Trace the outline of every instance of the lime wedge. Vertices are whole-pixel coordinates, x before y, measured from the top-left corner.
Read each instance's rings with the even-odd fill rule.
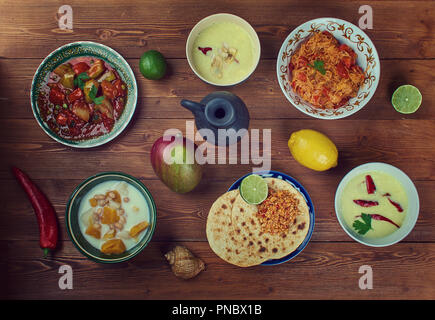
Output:
[[[260,175],[252,174],[243,179],[240,185],[240,193],[242,197],[247,203],[252,204],[259,204],[267,198],[268,194],[268,187],[267,183]]]
[[[392,104],[397,111],[404,114],[409,114],[413,113],[420,107],[422,100],[422,96],[419,90],[415,86],[409,85],[403,85],[396,89],[392,96]]]

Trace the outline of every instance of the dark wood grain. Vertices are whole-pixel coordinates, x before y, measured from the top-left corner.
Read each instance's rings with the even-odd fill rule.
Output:
[[[288,0],[250,1],[136,0],[122,1],[106,0],[103,5],[83,0],[69,2],[74,13],[74,31],[66,34],[58,29],[56,14],[59,1],[0,1],[0,182],[0,298],[13,299],[425,299],[435,299],[435,196],[435,93],[433,89],[435,64],[434,1],[292,1]],[[226,263],[214,254],[206,241],[205,226],[210,205],[238,178],[256,167],[253,163],[232,165],[208,164],[200,187],[186,195],[173,194],[154,174],[149,161],[151,144],[168,129],[177,128],[184,132],[186,121],[194,120],[192,114],[179,105],[182,98],[197,100],[217,89],[204,83],[194,76],[185,59],[185,42],[191,28],[203,17],[216,12],[231,12],[248,20],[258,32],[262,46],[262,57],[256,72],[242,85],[226,89],[240,96],[247,104],[251,117],[250,129],[272,129],[272,169],[288,173],[305,186],[315,205],[316,222],[313,236],[305,250],[290,262],[274,267],[239,268]],[[79,150],[63,146],[46,135],[37,124],[30,109],[29,92],[34,72],[47,54],[63,44],[80,40],[96,41],[111,46],[125,57],[136,75],[139,92],[138,104],[133,120],[124,132],[111,143],[89,150]],[[276,58],[282,42],[293,29],[309,19],[332,16],[358,24],[358,7],[368,3],[374,10],[374,30],[366,30],[381,57],[381,79],[375,95],[363,109],[349,118],[333,121],[318,120],[301,113],[288,102],[280,90],[276,76]],[[103,265],[88,260],[75,249],[66,232],[64,214],[68,198],[76,186],[87,177],[101,171],[122,171],[138,177],[150,190],[156,201],[158,219],[155,234],[149,246],[131,261],[115,265]],[[397,166],[409,175],[418,189],[420,200],[420,214],[415,228],[401,243],[385,248],[366,247],[351,240],[341,228],[335,216],[334,203],[335,190],[345,174],[355,166],[371,161],[381,161]],[[19,166],[31,176],[53,203],[60,221],[60,245],[50,260],[42,258],[36,221],[31,205],[10,172],[10,165]],[[339,166],[325,172],[315,172],[301,166],[290,155],[287,142],[291,133],[302,128],[312,128],[327,134],[337,145],[339,152]],[[207,270],[191,281],[181,281],[173,276],[163,256],[174,244],[184,244],[206,262]],[[423,105],[412,116],[396,113],[390,102],[391,94],[400,84],[415,84],[423,94]],[[158,49],[168,58],[169,74],[160,81],[150,81],[143,78],[138,69],[139,56],[147,49]],[[74,273],[74,290],[60,290],[58,269],[63,264],[71,265]],[[358,267],[367,264],[373,268],[374,281],[372,290],[360,290]]]
[[[435,3],[431,1],[418,1],[418,6],[412,1],[367,1],[363,3],[356,1],[306,1],[302,2],[273,0],[264,5],[249,0],[235,1],[226,0],[213,2],[192,0],[186,1],[171,0],[161,1],[144,1],[138,0],[123,2],[113,0],[105,1],[105,8],[90,6],[88,0],[70,1],[74,14],[74,33],[59,32],[56,16],[60,4],[56,1],[35,2],[31,0],[21,1],[19,6],[14,0],[3,1],[2,8],[3,15],[0,21],[0,56],[11,58],[23,58],[44,57],[55,48],[65,43],[83,40],[97,41],[108,45],[119,51],[124,57],[135,58],[141,55],[146,49],[153,48],[163,52],[168,58],[185,58],[185,42],[192,27],[201,19],[211,14],[229,11],[246,19],[255,27],[261,41],[263,58],[275,59],[283,41],[294,28],[311,19],[322,17],[337,17],[351,22],[357,25],[360,17],[358,10],[361,5],[368,4],[374,9],[374,29],[367,31],[383,58],[435,58],[435,38],[433,30],[433,18],[435,14]]]
[[[250,124],[251,129],[271,129],[272,141],[271,156],[272,168],[288,172],[301,179],[306,175],[315,178],[334,175],[339,178],[356,165],[372,161],[388,162],[401,168],[415,180],[435,180],[434,163],[434,149],[432,144],[425,142],[425,137],[435,136],[434,120],[360,120],[356,121],[348,120],[337,121],[337,125],[330,121],[306,120],[253,120]],[[172,119],[166,120],[160,119],[157,124],[151,119],[137,119],[122,135],[107,145],[90,150],[79,150],[63,146],[51,139],[42,131],[34,120],[29,119],[21,120],[0,120],[0,126],[4,130],[2,148],[6,153],[0,160],[4,165],[0,171],[0,178],[11,177],[7,165],[15,164],[24,168],[34,179],[53,178],[74,179],[78,176],[85,178],[99,171],[112,170],[118,168],[141,178],[154,178],[155,176],[149,161],[149,153],[153,142],[168,129],[173,128],[185,132],[186,121]],[[302,128],[310,128],[318,130],[330,136],[340,151],[340,163],[337,168],[320,174],[300,166],[291,156],[287,144],[291,133]],[[252,167],[257,167],[251,160],[250,165],[231,166],[230,172],[225,165],[212,164],[207,172],[208,179],[233,181]],[[131,160],[123,161],[127,152]],[[240,165],[241,159],[234,159]],[[42,159],[52,159],[47,162]]]
[[[86,297],[93,299],[131,299],[133,294],[136,299],[302,299],[308,296],[313,299],[322,299],[332,296],[337,299],[403,299],[410,298],[429,299],[434,297],[434,287],[427,284],[435,280],[433,272],[426,272],[435,267],[435,247],[433,243],[422,246],[414,243],[402,243],[393,247],[381,248],[371,248],[355,243],[323,243],[311,242],[304,251],[290,262],[273,267],[261,266],[241,268],[230,265],[218,258],[209,248],[206,242],[176,242],[185,245],[205,262],[207,269],[197,277],[189,281],[177,279],[172,273],[163,255],[173,246],[173,242],[160,242],[154,241],[140,254],[128,262],[115,265],[105,265],[94,263],[81,256],[69,241],[62,243],[62,250],[50,260],[41,258],[41,251],[35,249],[35,241],[14,241],[6,243],[0,240],[0,248],[22,253],[8,260],[6,267],[10,275],[5,282],[9,293],[8,298],[39,299],[42,291],[47,299],[82,299]],[[59,267],[64,264],[71,265],[73,272],[73,290],[60,290],[58,284],[60,276],[58,272]],[[371,265],[373,272],[373,290],[360,290],[358,283],[359,279],[362,275],[358,271],[362,265]]]
[[[145,79],[139,72],[139,59],[134,59],[127,60],[136,76],[139,99],[135,117],[153,119],[160,118],[187,119],[192,118],[192,114],[179,105],[182,98],[200,101],[206,95],[215,90],[213,86],[208,85],[195,76],[185,59],[174,59],[169,60],[171,75],[158,82]],[[402,84],[412,84],[420,88],[424,97],[422,106],[416,113],[406,116],[406,119],[435,119],[435,109],[429,107],[435,103],[435,93],[427,83],[435,81],[435,60],[419,60],[409,64],[409,60],[381,60],[381,77],[377,92],[367,106],[347,119],[400,119],[405,117],[395,111],[390,102],[393,91]],[[312,119],[298,110],[290,104],[283,94],[279,86],[276,75],[276,60],[262,60],[253,75],[243,85],[224,89],[233,92],[241,97],[249,108],[250,116],[255,119],[280,119],[284,118],[293,119]],[[5,107],[0,109],[1,118],[34,118],[30,106],[29,92],[34,74],[42,59],[0,59],[0,80],[2,85],[0,89],[0,100]],[[259,95],[252,95],[253,90]]]
[[[160,180],[142,180],[154,197],[158,211],[158,221],[153,241],[170,241],[174,240],[191,241],[207,241],[205,232],[205,228],[208,212],[213,202],[230,187],[230,183],[226,181],[205,181],[190,195],[172,194]],[[315,230],[311,241],[332,242],[342,241],[347,242],[353,241],[341,228],[336,218],[333,201],[335,189],[339,182],[337,178],[330,176],[323,179],[313,177],[302,180],[308,189],[315,204]],[[38,230],[32,208],[28,202],[22,201],[24,194],[15,180],[4,180],[0,186],[0,192],[8,201],[1,204],[4,212],[8,212],[8,224],[0,224],[0,240],[38,240]],[[417,181],[416,186],[420,193],[420,197],[427,200],[422,202],[417,223],[413,231],[404,241],[409,242],[435,242],[435,237],[433,231],[435,227],[435,217],[432,212],[435,205],[435,198],[431,196],[435,191],[432,187],[433,183],[428,181]],[[69,238],[64,227],[66,202],[70,195],[81,180],[45,179],[43,180],[34,180],[49,197],[58,213],[61,231],[60,236],[66,242]],[[328,191],[325,186],[335,186]]]

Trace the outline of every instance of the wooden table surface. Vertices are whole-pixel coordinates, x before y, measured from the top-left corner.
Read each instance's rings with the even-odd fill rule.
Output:
[[[63,1],[19,1],[0,0],[0,146],[1,150],[0,185],[1,204],[0,243],[0,297],[11,299],[351,299],[435,299],[435,165],[435,28],[435,1],[244,1],[183,1],[179,0],[139,1],[67,1],[73,10],[73,33],[59,30],[56,14]],[[261,61],[255,73],[242,85],[228,89],[246,101],[251,117],[251,128],[272,128],[272,169],[290,174],[305,186],[313,199],[316,210],[316,222],[313,236],[305,250],[290,262],[272,267],[239,268],[223,262],[211,250],[206,239],[205,224],[210,205],[239,177],[251,171],[252,165],[209,165],[200,186],[191,194],[179,195],[168,190],[153,172],[149,158],[151,145],[168,128],[184,129],[186,121],[193,119],[191,114],[179,105],[182,98],[198,100],[217,89],[204,83],[193,74],[185,58],[185,43],[190,30],[202,17],[219,12],[229,12],[247,19],[258,32],[262,47]],[[33,75],[39,64],[52,51],[63,44],[82,40],[96,41],[112,47],[125,57],[135,73],[139,91],[138,105],[133,120],[121,136],[106,145],[90,150],[77,150],[58,144],[42,131],[33,117],[29,100],[29,92]],[[282,42],[293,29],[304,22],[317,17],[336,17],[358,24],[359,6],[369,4],[374,14],[373,30],[366,30],[381,57],[381,79],[374,98],[361,111],[345,119],[332,121],[319,120],[306,116],[290,105],[280,90],[276,77],[276,58]],[[73,189],[84,179],[98,171],[122,171],[137,177],[147,186],[155,198],[158,214],[156,231],[149,246],[129,262],[113,265],[103,265],[88,260],[75,249],[66,232],[64,214],[66,202]],[[355,166],[372,161],[386,162],[406,171],[419,191],[421,211],[416,226],[409,236],[398,244],[383,248],[366,247],[350,239],[340,227],[333,207],[335,190],[342,177]],[[39,248],[38,229],[31,205],[10,172],[10,165],[16,165],[28,173],[54,204],[60,221],[61,236],[59,248],[50,259],[44,259]],[[312,128],[324,132],[335,142],[339,150],[339,166],[321,174],[302,167],[290,155],[286,144],[291,132],[303,128]],[[208,269],[192,280],[185,281],[175,278],[162,255],[174,244],[184,244],[205,261]],[[423,105],[412,115],[400,115],[390,104],[391,91],[405,82],[417,86],[423,94]],[[140,54],[149,49],[159,50],[167,58],[169,73],[162,81],[150,81],[143,78],[138,69]],[[73,272],[73,290],[60,290],[58,284],[61,265],[71,265]],[[370,265],[373,271],[373,290],[361,290],[358,285],[361,265]]]

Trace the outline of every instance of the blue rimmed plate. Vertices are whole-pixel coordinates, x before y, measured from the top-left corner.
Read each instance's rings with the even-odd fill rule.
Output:
[[[297,190],[301,193],[307,204],[309,209],[310,225],[308,232],[305,238],[298,248],[286,256],[279,259],[272,259],[264,262],[260,265],[275,265],[283,263],[288,261],[292,259],[298,255],[306,246],[310,240],[314,229],[315,219],[315,215],[314,206],[308,193],[302,185],[296,180],[290,176],[280,172],[274,171],[264,171],[260,172],[254,172],[264,178],[276,178],[285,181],[293,186]],[[238,189],[243,179],[254,173],[250,173],[242,177],[232,184],[228,191]]]
[[[33,79],[30,94],[31,105],[33,113],[39,125],[50,137],[58,142],[71,147],[82,148],[88,148],[102,145],[112,140],[120,134],[127,126],[133,116],[137,102],[137,83],[133,72],[129,65],[121,55],[113,49],[102,44],[88,41],[80,41],[61,46],[49,54],[38,67]],[[68,140],[61,137],[51,130],[41,117],[38,105],[38,98],[39,94],[51,72],[58,66],[74,58],[88,56],[98,58],[103,60],[116,70],[122,80],[127,86],[128,93],[124,110],[120,118],[116,121],[112,130],[108,133],[93,139],[85,140]]]

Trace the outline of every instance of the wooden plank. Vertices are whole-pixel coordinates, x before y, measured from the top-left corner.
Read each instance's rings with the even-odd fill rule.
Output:
[[[202,18],[215,13],[229,11],[246,19],[253,25],[259,35],[262,46],[262,57],[274,60],[283,41],[292,30],[306,21],[320,17],[335,17],[350,21],[356,25],[361,16],[357,11],[362,4],[358,1],[308,1],[304,2],[275,0],[267,1],[267,5],[260,5],[252,1],[215,1],[211,6],[210,2],[190,0],[181,2],[177,0],[155,1],[144,1],[136,0],[126,3],[113,0],[105,1],[104,8],[91,6],[84,0],[69,2],[73,9],[73,33],[59,31],[56,15],[60,4],[54,0],[36,3],[32,0],[20,1],[19,7],[15,1],[8,0],[1,3],[0,36],[0,56],[11,58],[42,58],[54,49],[68,42],[87,40],[100,42],[110,46],[128,58],[138,58],[146,49],[156,49],[162,51],[168,58],[181,58],[185,56],[185,42],[192,27]],[[432,27],[432,21],[435,14],[435,3],[431,1],[419,1],[418,5],[410,1],[366,1],[374,10],[374,29],[367,32],[383,58],[435,58],[435,38]]]
[[[142,180],[154,197],[157,209],[157,225],[153,241],[206,241],[205,227],[209,210],[213,202],[228,189],[232,181],[207,181],[190,194],[182,195],[171,192],[160,180]],[[2,210],[2,215],[0,219],[0,240],[37,240],[39,236],[38,228],[31,205],[15,180],[1,180],[0,185],[0,193],[3,199],[0,203]],[[338,184],[338,179],[331,177],[322,179],[314,177],[303,179],[303,184],[307,187],[315,207],[315,228],[311,241],[317,241],[328,242],[341,241],[354,242],[341,228],[336,218],[334,206],[335,189]],[[416,186],[419,192],[420,202],[420,210],[418,222],[412,232],[404,241],[409,242],[435,242],[435,234],[432,232],[435,226],[435,217],[432,212],[435,205],[435,198],[432,196],[435,190],[433,181],[417,181]],[[43,179],[35,181],[51,201],[57,211],[60,228],[60,238],[67,241],[69,238],[65,229],[65,209],[69,196],[82,180]],[[329,189],[324,186],[334,186]]]
[[[250,124],[250,129],[259,129],[261,143],[263,139],[263,130],[271,129],[272,142],[271,149],[272,169],[283,171],[300,178],[307,176],[318,178],[328,176],[338,178],[357,165],[375,161],[386,162],[397,166],[403,170],[414,180],[434,180],[435,175],[433,162],[435,150],[431,142],[423,138],[435,136],[434,120],[342,120],[338,122],[311,120],[253,120]],[[25,170],[35,179],[71,179],[84,178],[100,171],[124,171],[144,179],[153,179],[155,176],[149,161],[149,154],[152,145],[167,129],[174,128],[185,133],[186,120],[159,120],[157,129],[155,120],[137,119],[116,139],[106,145],[89,150],[72,149],[56,142],[46,135],[32,119],[25,120],[0,120],[0,132],[3,138],[0,147],[5,153],[1,160],[0,179],[10,178],[8,166],[15,164]],[[304,128],[316,129],[328,135],[336,144],[340,154],[338,167],[323,173],[314,172],[301,166],[294,161],[289,152],[287,142],[292,132]],[[255,168],[261,168],[261,164],[255,165],[251,155],[249,164],[242,165],[240,158],[233,158],[237,165],[226,165],[212,164],[206,172],[207,179],[232,181]],[[252,134],[253,141],[259,141]]]
[[[381,64],[381,80],[376,92],[369,104],[348,119],[375,119],[379,120],[394,119],[435,119],[435,109],[430,107],[435,104],[435,93],[427,83],[435,82],[435,60],[384,60]],[[219,89],[206,84],[195,76],[184,59],[172,59],[168,61],[172,71],[165,79],[158,81],[147,80],[140,74],[138,66],[138,59],[129,59],[128,61],[135,74],[138,85],[138,92],[139,98],[135,118],[157,119],[161,118],[188,119],[193,117],[189,111],[179,105],[182,98],[199,101],[208,94]],[[296,118],[305,119],[313,119],[292,106],[282,93],[276,77],[276,66],[274,60],[262,60],[256,71],[249,80],[242,85],[224,89],[232,92],[241,97],[249,108],[250,116],[254,119],[292,119]],[[11,118],[33,118],[29,100],[29,94],[33,76],[41,60],[37,59],[0,59],[0,117],[4,119]],[[412,84],[420,88],[423,96],[423,104],[415,114],[405,116],[395,111],[390,102],[392,93],[401,84]]]
[[[266,5],[249,0],[208,2],[171,0],[153,1],[131,0],[124,2],[108,0],[101,6],[95,6],[84,0],[73,0],[74,32],[60,32],[55,15],[61,3],[52,0],[42,2],[2,0],[0,4],[0,188],[0,249],[6,259],[0,260],[0,298],[19,299],[333,299],[435,299],[435,242],[433,209],[435,205],[434,139],[435,133],[435,93],[430,85],[435,79],[435,36],[432,25],[435,14],[435,1],[364,1],[374,10],[374,29],[367,32],[380,54],[382,75],[378,89],[370,104],[350,118],[336,121],[321,121],[308,117],[292,107],[282,94],[276,79],[276,58],[282,42],[293,29],[303,22],[322,16],[334,16],[358,24],[360,1],[313,1],[269,0]],[[231,183],[257,166],[253,164],[209,165],[200,186],[191,194],[181,195],[169,191],[155,175],[148,160],[152,144],[166,129],[177,128],[184,132],[186,121],[194,117],[178,104],[182,98],[197,100],[217,89],[202,82],[194,76],[185,59],[185,42],[192,27],[202,16],[229,11],[249,20],[258,32],[262,46],[262,59],[254,75],[242,85],[226,89],[239,95],[247,104],[251,115],[251,129],[272,129],[272,169],[290,174],[307,188],[316,207],[316,224],[312,239],[305,250],[290,262],[274,267],[257,267],[242,269],[225,263],[214,254],[206,241],[205,226],[208,210],[215,199],[227,190]],[[41,130],[34,119],[29,104],[29,91],[33,75],[38,65],[49,52],[66,43],[81,40],[97,41],[112,47],[126,57],[137,78],[139,95],[137,111],[129,127],[112,143],[90,150],[76,150],[56,143]],[[125,171],[140,178],[155,196],[158,213],[156,232],[149,246],[130,262],[115,265],[103,265],[87,260],[74,247],[66,234],[64,212],[69,193],[85,178],[99,171]],[[387,162],[405,171],[415,183],[420,195],[421,212],[415,228],[403,242],[385,248],[366,247],[351,240],[340,227],[335,216],[333,201],[336,188],[344,175],[355,166],[372,161]],[[38,227],[30,204],[8,169],[16,164],[29,174],[53,202],[59,217],[61,242],[52,259],[43,259],[38,240]],[[304,168],[294,161],[288,150],[287,141],[291,132],[303,128],[312,128],[326,133],[337,144],[340,154],[338,167],[321,173]],[[162,254],[176,243],[184,244],[205,261],[208,269],[192,281],[180,281],[173,276]],[[423,104],[417,113],[405,116],[395,112],[390,103],[391,94],[396,87],[406,83],[417,85],[423,94]],[[158,49],[168,59],[169,75],[161,81],[148,81],[141,76],[138,65],[140,55],[147,49]],[[74,290],[60,290],[58,268],[65,264],[72,266],[74,274]],[[358,283],[362,264],[373,267],[374,285],[373,290],[360,290]]]
[[[92,262],[80,255],[70,242],[62,242],[62,250],[51,259],[42,259],[40,249],[35,249],[36,243],[31,241],[0,241],[0,248],[8,253],[8,259],[1,264],[8,274],[1,286],[0,297],[12,299],[207,299],[327,299],[333,298],[339,299],[435,299],[434,286],[435,244],[400,243],[387,248],[372,248],[353,243],[321,243],[311,242],[302,253],[287,263],[272,267],[259,266],[248,268],[240,268],[226,263],[217,257],[204,242],[182,242],[206,263],[207,269],[196,278],[186,281],[175,278],[168,266],[163,255],[174,243],[152,242],[137,256],[128,262],[114,265],[105,265]],[[58,284],[61,275],[58,272],[60,265],[70,265],[73,271],[73,290],[60,290]],[[362,265],[369,265],[373,271],[373,290],[361,290],[358,285],[361,275],[358,271]]]

